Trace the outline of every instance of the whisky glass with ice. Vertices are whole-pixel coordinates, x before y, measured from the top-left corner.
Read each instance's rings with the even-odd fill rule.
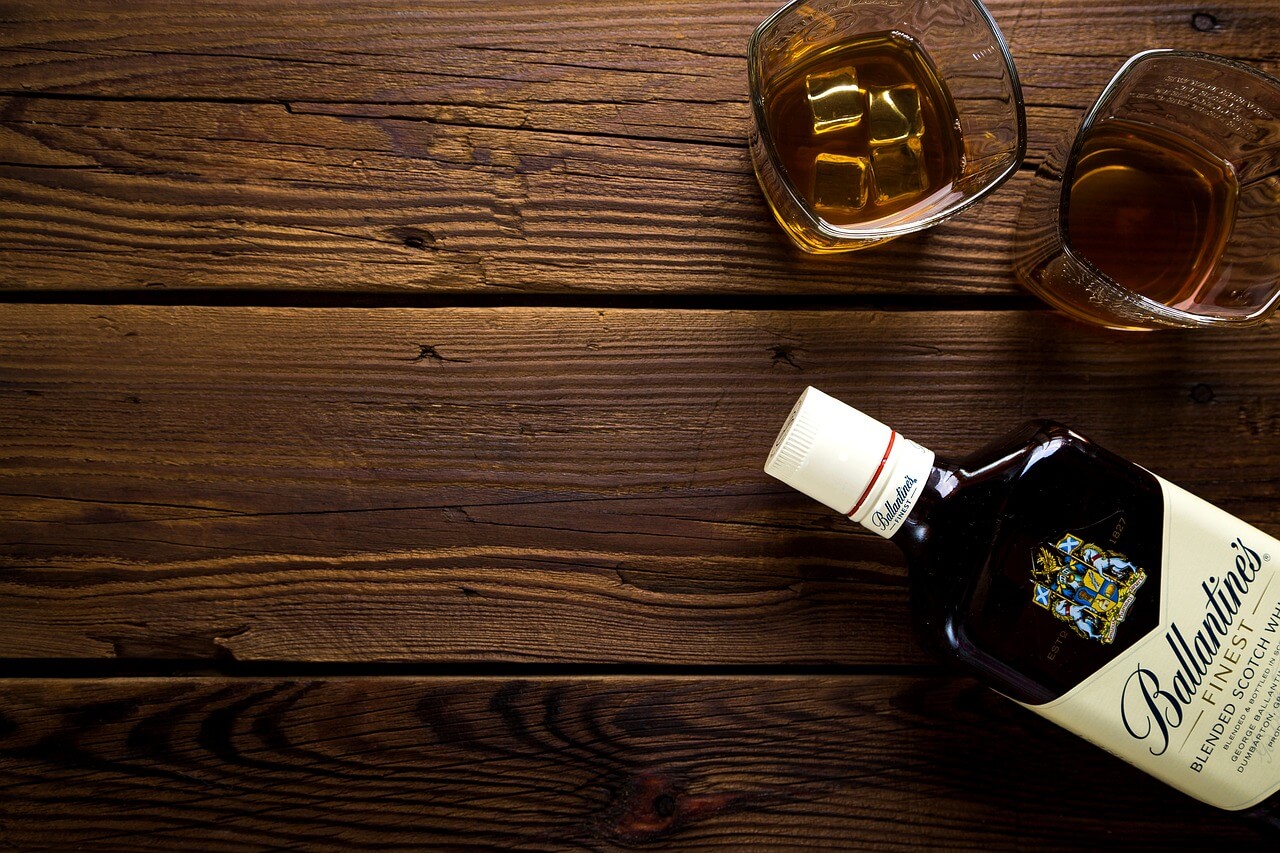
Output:
[[[748,61],[753,116],[749,138],[753,164],[765,197],[781,226],[801,249],[818,254],[862,249],[943,222],[991,192],[1016,171],[1025,153],[1025,116],[1017,74],[1002,35],[981,2],[971,0],[793,0],[763,22],[750,39]]]
[[[1072,137],[1064,139],[1040,167],[1021,208],[1015,244],[1015,267],[1022,284],[1051,304],[1076,318],[1117,329],[1240,327],[1264,322],[1280,301],[1280,80],[1248,65],[1204,53],[1155,49],[1132,56],[1113,77]]]

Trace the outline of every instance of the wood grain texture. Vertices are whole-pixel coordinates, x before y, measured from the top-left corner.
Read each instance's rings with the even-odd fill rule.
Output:
[[[0,288],[359,288],[366,291],[800,293],[1010,293],[1016,288],[1008,266],[1009,238],[1028,173],[955,222],[855,257],[812,259],[791,251],[763,204],[746,156],[745,40],[774,3],[399,2],[346,4],[261,2],[184,4],[179,15],[167,1],[77,3],[73,9],[32,1],[5,4],[0,60],[7,98],[0,102]],[[1127,55],[1154,46],[1208,49],[1276,71],[1277,9],[1269,0],[1230,0],[1194,25],[1192,11],[1151,2],[1102,7],[1088,0],[1031,3],[1006,0],[990,4],[1016,55],[1028,101],[1031,164],[1069,127]]]
[[[318,661],[478,661],[715,664],[909,664],[924,661],[908,633],[905,576],[896,549],[761,474],[762,461],[794,397],[809,382],[850,401],[943,455],[965,453],[1034,416],[1057,418],[1270,532],[1280,528],[1276,473],[1280,470],[1280,342],[1273,333],[1123,335],[1087,328],[1046,312],[747,312],[562,309],[245,309],[10,305],[0,309],[0,585],[0,656]]]
[[[895,548],[765,477],[758,468],[784,414],[806,383],[846,398],[943,454],[961,453],[1033,416],[1059,418],[1272,533],[1280,529],[1280,379],[1275,334],[1114,336],[1042,312],[617,310],[617,294],[688,295],[822,295],[809,305],[865,304],[1010,306],[1009,237],[1031,169],[1130,53],[1157,46],[1208,50],[1278,70],[1274,0],[1227,0],[1209,10],[1151,2],[991,0],[1021,69],[1030,126],[1029,165],[999,193],[952,224],[855,256],[814,260],[790,251],[763,204],[746,155],[745,39],[776,2],[593,2],[561,0],[6,2],[0,5],[0,289],[64,301],[75,290],[214,289],[222,298],[309,305],[320,290],[366,304],[430,304],[478,295],[495,309],[0,306],[0,661],[10,674],[207,669],[277,674],[428,672],[435,677],[0,679],[0,847],[111,850],[622,848],[1273,849],[1242,821],[1201,807],[968,681],[932,677],[908,629],[906,574]],[[759,674],[806,666],[881,675],[725,677],[739,665]],[[603,308],[521,308],[544,295],[582,294]],[[530,678],[447,676],[517,671]],[[692,677],[641,676],[678,666]]]
[[[1134,849],[1267,849],[1267,842],[1239,818],[1201,806],[981,688],[965,682],[901,678],[552,679],[536,683],[488,679],[358,679],[324,682],[204,680],[9,681],[0,695],[0,820],[7,842],[24,849],[85,846],[94,850],[181,849],[549,849],[718,848],[1057,850]]]
[[[791,249],[763,203],[745,148],[452,126],[383,119],[299,114],[281,105],[113,103],[18,98],[0,103],[0,117],[51,165],[0,167],[7,203],[0,211],[0,285],[9,289],[74,288],[290,288],[488,293],[565,292],[892,294],[906,292],[1007,293],[1012,289],[1008,241],[1020,193],[1001,194],[962,225],[908,238],[859,257],[810,259]]]

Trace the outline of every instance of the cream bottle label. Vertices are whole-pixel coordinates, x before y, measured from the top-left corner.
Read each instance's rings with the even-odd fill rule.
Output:
[[[1161,478],[1165,504],[1163,562],[1159,575],[1160,625],[1068,693],[1047,704],[1027,707],[1175,787],[1218,808],[1247,809],[1280,789],[1280,582],[1277,578],[1280,542]],[[1126,594],[1140,594],[1142,568],[1125,564],[1121,554],[1090,555],[1098,569],[1092,587],[1111,582],[1111,608],[1058,605],[1058,618],[1082,623],[1075,630],[1096,633],[1103,643],[1106,631],[1125,630],[1119,609]]]

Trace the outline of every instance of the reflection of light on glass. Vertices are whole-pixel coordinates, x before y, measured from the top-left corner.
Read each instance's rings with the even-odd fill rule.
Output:
[[[1066,439],[1061,437],[1055,437],[1036,447],[1030,454],[1023,468],[1024,473],[1029,470],[1040,461],[1050,456],[1066,445]],[[1006,464],[1023,451],[1018,449],[980,468],[967,472],[971,476],[977,476]]]
[[[1029,470],[1040,461],[1046,458],[1056,452],[1066,444],[1066,440],[1060,437],[1056,437],[1035,448],[1030,455],[1027,462],[1024,467],[1024,471]]]
[[[949,471],[943,471],[936,484],[935,488],[941,498],[945,498],[957,489],[959,485],[959,479],[955,474]]]

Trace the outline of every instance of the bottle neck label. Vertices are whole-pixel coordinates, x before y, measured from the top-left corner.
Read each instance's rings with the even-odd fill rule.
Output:
[[[1159,588],[1160,623],[1066,695],[1031,709],[1196,798],[1223,809],[1248,809],[1280,789],[1280,685],[1280,542],[1159,477],[1164,499],[1162,564],[1143,585]],[[1080,605],[1063,607],[1081,619],[1106,607],[1094,588],[1107,585],[1107,566],[1082,574]]]
[[[934,454],[927,449],[895,433],[891,435],[881,467],[857,504],[848,514],[849,518],[885,538],[891,538],[903,524],[921,495],[933,466]]]

